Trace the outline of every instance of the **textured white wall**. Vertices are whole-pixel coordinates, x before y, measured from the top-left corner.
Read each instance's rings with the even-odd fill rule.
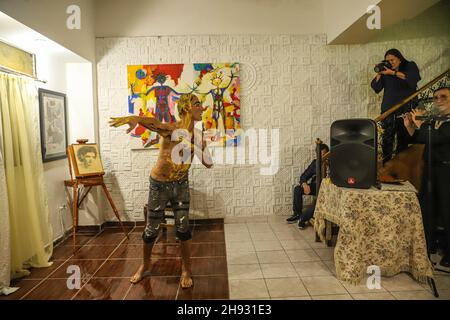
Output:
[[[266,215],[286,215],[291,213],[292,184],[313,158],[314,138],[319,137],[329,143],[329,127],[334,120],[340,119],[373,116],[377,114],[380,100],[371,90],[369,84],[373,76],[373,65],[381,60],[385,51],[393,46],[403,51],[406,57],[416,61],[420,67],[424,66],[422,85],[450,66],[449,57],[444,53],[450,44],[448,37],[389,42],[382,42],[365,45],[326,46],[326,36],[322,34],[312,35],[265,35],[181,36],[110,38],[96,39],[101,153],[107,174],[105,178],[120,212],[125,212],[130,220],[143,220],[143,205],[147,201],[149,172],[157,157],[157,150],[131,150],[125,128],[108,128],[107,123],[109,116],[127,115],[127,89],[126,66],[131,64],[179,63],[237,61],[241,63],[241,113],[243,129],[280,128],[280,167],[276,175],[270,176],[260,176],[261,165],[219,165],[210,170],[194,164],[190,172],[191,196],[191,216],[201,218],[230,217]],[[111,220],[113,216],[110,209],[105,219]]]

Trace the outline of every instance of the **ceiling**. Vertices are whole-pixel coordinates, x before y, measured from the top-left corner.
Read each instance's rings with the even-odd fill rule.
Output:
[[[66,62],[86,62],[86,60],[50,39],[1,12],[0,13],[0,40],[1,40],[21,49],[35,54],[40,53],[40,54],[44,53],[51,56],[56,56]]]

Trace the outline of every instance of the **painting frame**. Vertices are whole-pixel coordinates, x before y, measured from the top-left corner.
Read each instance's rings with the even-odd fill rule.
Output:
[[[80,178],[96,176],[102,176],[105,174],[103,166],[100,155],[99,147],[98,147],[97,143],[82,143],[78,144],[71,144],[69,147],[69,153],[71,165],[73,168],[76,178]],[[96,153],[90,156],[90,163],[86,164],[85,161],[88,153]],[[85,159],[82,159],[80,156],[83,152],[85,149]]]
[[[66,94],[41,88],[38,89],[39,102],[40,131],[41,143],[42,162],[48,162],[67,158],[68,135],[67,116],[67,103]]]
[[[127,65],[128,113],[137,116],[156,118],[163,123],[173,123],[180,120],[178,112],[178,102],[181,94],[194,94],[206,108],[202,116],[202,128],[207,132],[205,136],[210,147],[238,146],[241,140],[240,63],[236,61],[227,62],[160,64],[139,64]],[[139,124],[130,133],[130,145],[132,150],[160,148],[160,138],[158,134]]]

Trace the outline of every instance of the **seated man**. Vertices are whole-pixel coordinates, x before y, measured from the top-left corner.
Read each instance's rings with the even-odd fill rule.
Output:
[[[314,210],[314,206],[310,208],[302,215],[303,203],[302,195],[315,195],[316,191],[316,159],[314,159],[300,177],[299,184],[294,186],[293,193],[293,215],[287,219],[287,223],[293,223],[299,220],[299,228],[303,229],[307,221],[312,217]],[[321,144],[320,147],[322,157],[329,151],[329,147],[325,144]]]

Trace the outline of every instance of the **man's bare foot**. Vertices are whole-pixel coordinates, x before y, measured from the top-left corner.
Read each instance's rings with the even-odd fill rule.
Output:
[[[136,273],[131,277],[130,282],[134,284],[138,283],[139,282],[146,276],[145,273],[146,269],[144,265],[145,264],[141,264],[141,265]]]
[[[181,286],[183,289],[192,287],[193,283],[193,281],[190,273],[183,271],[181,275],[181,279],[180,280]]]

